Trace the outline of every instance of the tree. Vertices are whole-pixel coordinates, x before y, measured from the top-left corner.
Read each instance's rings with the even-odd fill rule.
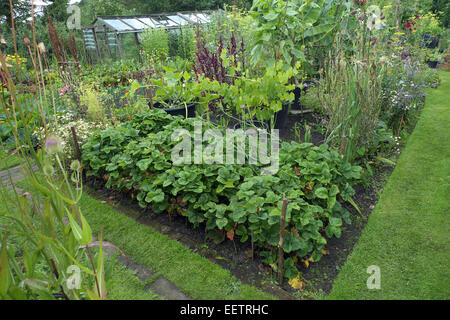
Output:
[[[450,2],[447,0],[434,0],[432,6],[432,11],[438,15],[444,27],[448,28],[449,26],[450,28]]]
[[[18,24],[19,23],[25,21],[31,14],[31,5],[29,1],[12,0],[14,11],[14,18]],[[10,11],[10,4],[9,0],[2,0],[0,3],[0,23],[6,22],[9,27],[11,26]]]
[[[52,0],[52,3],[45,8],[44,11],[45,21],[48,21],[48,16],[51,16],[54,21],[57,22],[66,22],[69,16],[67,12],[68,4],[69,4],[69,0]]]
[[[97,16],[120,15],[125,15],[133,13],[133,10],[128,8],[132,8],[136,5],[137,1],[133,0],[126,0],[128,1],[120,0],[115,1],[93,0],[82,0],[79,4],[82,14],[81,18],[81,22],[82,26],[90,25]]]

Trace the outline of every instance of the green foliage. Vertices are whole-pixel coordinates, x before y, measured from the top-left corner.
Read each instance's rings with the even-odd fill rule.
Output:
[[[346,163],[338,153],[328,150],[327,146],[315,147],[311,144],[284,143],[280,151],[280,170],[275,176],[261,176],[257,165],[238,166],[217,164],[185,165],[173,165],[170,150],[179,143],[171,139],[172,133],[181,127],[193,133],[195,119],[174,118],[157,109],[150,112],[137,114],[128,122],[117,128],[96,132],[83,147],[83,161],[88,175],[104,179],[107,187],[128,193],[135,197],[142,207],[151,206],[154,213],[166,211],[186,217],[191,224],[198,225],[204,222],[209,233],[235,234],[244,242],[249,239],[260,247],[271,250],[277,246],[282,201],[286,196],[290,201],[287,210],[288,231],[284,251],[291,256],[303,257],[312,254],[315,261],[320,260],[321,252],[327,242],[322,232],[330,236],[340,236],[342,221],[350,223],[350,214],[338,201],[349,201],[354,194],[351,184],[359,178],[360,168]],[[203,130],[214,127],[208,123],[203,123]]]
[[[173,69],[165,68],[166,72],[160,79],[153,79],[152,82],[156,87],[154,99],[154,103],[158,103],[165,108],[175,108],[186,107],[190,104],[195,103],[199,103],[199,112],[206,110],[210,101],[218,98],[217,92],[220,90],[220,86],[218,82],[205,78],[199,79],[199,81],[191,81],[191,76],[187,71],[181,72],[175,72]]]
[[[12,119],[13,111],[14,109],[11,103],[11,95],[8,91],[2,93],[0,92],[0,115],[0,139],[6,147],[11,147],[15,146],[14,132],[17,128],[17,135],[22,138],[27,134],[27,130],[32,130],[43,125],[41,112],[36,108],[36,102],[32,94],[19,94],[16,96],[17,102],[21,104],[23,112],[16,111],[16,120]],[[50,116],[48,112],[45,113],[44,119]]]
[[[51,16],[54,21],[62,22],[66,22],[69,16],[68,12],[67,14],[67,9],[69,4],[69,0],[53,0],[52,3],[45,7],[43,11],[46,19],[50,16]]]
[[[144,56],[148,59],[146,60],[153,63],[160,62],[164,62],[167,60],[169,53],[169,38],[168,31],[164,28],[147,28],[142,32],[141,43],[142,50],[144,51]]]
[[[416,14],[420,17],[417,20],[415,15],[408,20],[416,20],[417,24],[414,26],[417,33],[421,35],[425,34],[436,35],[440,35],[443,31],[441,23],[439,19],[438,15],[431,12],[426,12],[420,11]]]
[[[220,93],[223,98],[222,102],[230,108],[234,108],[234,112],[241,115],[243,120],[249,120],[256,119],[262,121],[273,120],[275,113],[281,110],[284,104],[288,104],[294,100],[294,94],[290,91],[294,89],[294,85],[289,85],[289,81],[296,73],[298,69],[288,68],[284,71],[284,64],[281,60],[280,62],[267,68],[264,74],[260,77],[253,78],[245,75],[236,78],[233,84],[228,85],[224,84]],[[233,70],[230,76],[234,76]]]
[[[169,31],[169,37],[170,57],[180,57],[188,60],[192,60],[194,54],[195,36],[195,32],[191,26],[184,26],[179,29]]]
[[[78,75],[77,80],[80,84],[82,82],[87,85],[93,87],[97,90],[100,90],[104,88],[114,88],[125,85],[129,85],[129,81],[139,71],[139,63],[135,60],[118,60],[120,61],[111,62],[107,64],[99,64],[91,66],[87,65],[83,65],[81,69],[81,73]]]
[[[318,91],[316,87],[312,87],[308,93],[303,93],[300,98],[299,102],[302,108],[305,109],[313,110],[320,113],[325,113],[325,109],[324,111],[323,106],[320,102],[318,95]]]
[[[98,122],[103,122],[105,118],[105,111],[103,106],[100,101],[98,92],[94,89],[85,86],[81,87],[80,102],[81,106],[87,108],[86,112],[91,121]]]
[[[277,59],[283,59],[288,65],[295,64],[295,61],[305,61],[304,48],[308,45],[318,41],[324,37],[336,27],[336,22],[327,14],[332,7],[332,1],[317,0],[311,1],[295,0],[291,1],[277,0],[255,0],[252,9],[251,14],[255,20],[256,28],[254,46],[251,53],[252,57],[252,63],[257,64],[263,62],[267,65],[273,64]]]
[[[450,73],[441,70],[442,84],[437,90],[430,89],[422,116],[408,141],[407,146],[400,157],[397,165],[382,193],[378,202],[370,217],[365,229],[334,283],[329,299],[344,299],[385,300],[394,299],[417,300],[425,299],[434,300],[447,299],[450,285],[445,279],[448,272],[447,263],[441,263],[450,260],[450,254],[445,244],[449,242],[447,223],[449,204],[450,150],[444,141],[449,141],[450,135],[448,128],[450,121],[450,111],[448,102],[450,98]],[[366,283],[368,276],[366,269],[368,260],[381,268],[381,290],[367,290]],[[415,275],[414,282],[407,282],[411,274]],[[405,196],[405,189],[409,194],[415,196]],[[431,236],[434,244],[429,246]]]
[[[29,177],[39,193],[38,198],[31,201],[24,195],[18,195],[12,191],[0,189],[0,197],[2,201],[0,212],[2,239],[0,266],[0,295],[1,299],[34,300],[54,300],[59,298],[68,299],[96,299],[107,296],[104,286],[98,291],[91,286],[94,276],[100,283],[104,278],[104,273],[101,267],[103,262],[101,248],[98,257],[98,264],[89,266],[87,252],[79,247],[92,242],[92,232],[87,221],[80,210],[75,207],[82,193],[80,188],[74,194],[68,193],[67,175],[63,170],[64,182],[57,182],[53,169],[45,171],[45,180],[38,182],[35,176]],[[85,282],[78,287],[69,286],[70,279],[72,272],[69,267],[79,267]],[[81,176],[79,171],[74,171],[70,179],[79,186]],[[50,166],[45,159],[41,158],[46,167]],[[64,225],[64,219],[68,219],[69,225]],[[96,272],[91,269],[95,268]]]

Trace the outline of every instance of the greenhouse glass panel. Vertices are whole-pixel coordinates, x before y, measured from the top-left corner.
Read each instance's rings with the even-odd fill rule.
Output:
[[[202,13],[197,13],[196,15],[207,23],[211,22],[210,21],[210,18],[204,14]]]
[[[187,15],[188,18],[196,23],[205,23],[204,21],[195,15],[195,14],[192,13]]]
[[[172,16],[168,16],[168,18],[178,24],[183,26],[188,24],[188,22],[184,19],[176,15],[170,15]]]
[[[118,31],[127,31],[132,30],[131,28],[122,22],[118,20],[110,20],[108,19],[103,21],[107,22],[106,23],[114,29]]]
[[[147,18],[140,18],[138,19],[149,26],[149,27],[154,28],[158,26],[159,24],[155,21],[153,19]]]
[[[149,26],[141,22],[136,19],[122,19],[124,22],[132,26],[133,28],[138,29],[143,29]]]
[[[163,26],[168,27],[177,27],[178,25],[178,24],[171,20],[164,19],[160,19],[158,22]]]

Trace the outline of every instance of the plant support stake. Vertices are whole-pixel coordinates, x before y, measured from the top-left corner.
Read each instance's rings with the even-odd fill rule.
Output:
[[[79,146],[77,137],[76,132],[74,127],[72,126],[71,128],[74,144],[77,154],[77,159],[81,162],[82,157],[80,148]]]
[[[288,198],[284,198],[282,207],[280,225],[280,236],[278,252],[278,282],[280,286],[282,285],[284,273],[283,271],[284,255],[283,251],[284,235],[286,212],[287,206],[289,202]]]

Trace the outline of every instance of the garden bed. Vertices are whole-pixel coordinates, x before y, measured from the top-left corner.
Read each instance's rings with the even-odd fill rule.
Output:
[[[137,221],[171,237],[203,256],[227,269],[242,282],[256,286],[281,299],[291,299],[299,297],[296,291],[285,281],[281,288],[277,286],[272,269],[263,263],[257,249],[252,260],[251,255],[252,248],[249,241],[245,242],[227,240],[221,243],[215,243],[212,239],[207,239],[204,224],[195,228],[183,217],[166,213],[156,214],[150,209],[142,209],[136,201],[121,193],[106,188],[97,180],[90,178],[87,182],[90,194],[98,199],[106,202],[117,210],[131,217]],[[333,282],[363,230],[368,218],[378,199],[378,194],[383,188],[394,168],[381,166],[376,168],[367,188],[359,185],[354,187],[356,192],[354,199],[360,208],[362,213],[361,217],[353,207],[347,206],[348,210],[352,212],[352,224],[345,226],[341,238],[328,239],[326,249],[329,253],[316,263],[311,263],[307,269],[303,264],[299,264],[302,279],[307,284],[301,298],[312,299],[328,294],[331,290]]]
[[[297,292],[285,281],[281,288],[276,285],[275,274],[270,266],[263,263],[258,250],[255,246],[252,260],[252,246],[249,240],[243,243],[238,240],[231,241],[227,239],[223,242],[218,243],[207,237],[206,224],[202,222],[197,228],[190,224],[186,218],[176,214],[165,212],[156,214],[150,208],[142,209],[137,201],[132,199],[126,194],[106,188],[104,181],[96,178],[88,178],[87,183],[90,187],[90,193],[101,200],[106,201],[120,211],[141,223],[149,226],[162,233],[167,235],[232,272],[242,282],[257,286],[271,294],[283,299],[299,297]],[[332,237],[325,246],[326,253],[319,262],[311,263],[306,267],[307,262],[297,261],[296,266],[301,274],[301,279],[307,284],[300,298],[317,298],[330,292],[333,281],[359,237],[378,198],[378,193],[383,187],[393,169],[392,167],[385,167],[379,165],[373,169],[374,173],[366,187],[359,185],[355,186],[355,194],[353,198],[361,210],[361,215],[349,203],[343,206],[351,212],[352,224],[343,226],[341,238]],[[285,128],[279,131],[282,141],[291,141],[297,139],[296,124],[303,122],[313,125],[321,120],[317,114],[311,113],[303,116],[295,115],[289,115]],[[317,146],[324,142],[324,136],[313,131],[312,140]],[[304,135],[304,130],[299,130],[302,139]]]

